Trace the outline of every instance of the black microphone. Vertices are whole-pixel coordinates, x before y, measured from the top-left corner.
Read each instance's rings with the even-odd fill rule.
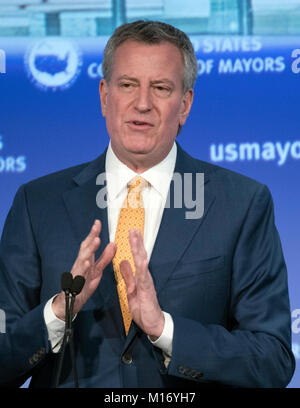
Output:
[[[71,293],[75,295],[76,296],[80,293],[85,283],[85,278],[83,276],[77,275],[73,280],[71,288]]]
[[[69,327],[71,328],[73,317],[73,310],[74,306],[75,298],[81,291],[85,283],[85,279],[83,276],[77,275],[73,280],[70,288],[70,292],[72,296],[71,300],[70,311],[70,318],[69,323],[70,323]]]
[[[69,291],[70,293],[73,282],[73,277],[71,273],[69,272],[64,272],[61,277],[61,286],[62,290],[66,292]]]

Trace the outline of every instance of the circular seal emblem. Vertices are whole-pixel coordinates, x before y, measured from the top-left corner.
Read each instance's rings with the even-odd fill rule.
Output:
[[[25,56],[25,65],[29,75],[33,82],[40,88],[45,90],[50,89],[54,91],[58,89],[65,89],[71,86],[77,78],[81,70],[82,62],[82,58],[79,51],[70,41],[63,39],[50,39],[46,38],[37,42],[31,47],[30,47]]]

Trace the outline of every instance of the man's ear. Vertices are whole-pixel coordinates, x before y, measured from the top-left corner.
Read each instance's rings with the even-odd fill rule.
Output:
[[[182,127],[184,124],[188,116],[192,105],[194,92],[193,89],[189,89],[184,95],[182,100],[182,104],[180,113],[179,118],[179,123]]]
[[[106,117],[107,102],[108,86],[107,81],[106,83],[105,79],[101,79],[100,83],[99,84],[99,90],[101,106],[102,113],[103,117]]]

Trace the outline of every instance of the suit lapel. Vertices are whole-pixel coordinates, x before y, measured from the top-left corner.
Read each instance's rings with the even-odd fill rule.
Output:
[[[204,173],[204,212],[200,219],[186,219],[186,213],[192,210],[184,206],[184,199],[182,208],[174,208],[174,186],[171,182],[170,191],[170,204],[169,208],[165,208],[157,237],[149,265],[149,269],[152,275],[158,296],[161,290],[167,282],[171,275],[176,265],[184,253],[194,235],[201,226],[215,200],[215,196],[211,192],[209,186],[209,173],[204,162],[202,167],[197,163],[197,168],[195,165],[195,160],[182,150],[177,143],[177,158],[174,173],[180,174],[183,181],[184,173],[192,173],[195,177],[195,173]],[[194,181],[193,188],[195,188]]]
[[[96,196],[102,186],[96,184],[96,179],[98,175],[105,172],[105,164],[106,150],[101,156],[89,164],[79,174],[74,177],[74,182],[77,184],[75,188],[64,193],[63,197],[75,235],[78,241],[78,249],[80,244],[87,236],[92,226],[95,219],[99,219],[102,225],[100,234],[101,244],[95,255],[96,260],[100,256],[106,246],[109,242],[109,237],[107,217],[107,208],[98,208],[96,201]],[[100,284],[95,293],[98,299],[97,305],[101,306],[108,301],[114,287],[114,272],[110,263],[105,270]]]

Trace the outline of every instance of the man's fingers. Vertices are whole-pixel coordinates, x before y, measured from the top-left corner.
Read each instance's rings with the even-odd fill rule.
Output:
[[[98,271],[102,271],[112,260],[115,255],[117,247],[116,244],[112,243],[109,243],[106,247],[102,254],[99,258],[96,263],[96,268]]]
[[[73,266],[72,271],[73,276],[80,275],[85,275],[88,270],[94,263],[93,256],[96,251],[100,245],[100,240],[99,236],[101,229],[101,222],[96,219],[88,235],[85,240],[81,243],[77,258]]]
[[[139,253],[139,249],[138,234],[137,230],[136,230],[133,229],[129,231],[129,240],[133,256],[138,255]]]
[[[89,233],[85,239],[81,244],[81,249],[83,250],[87,247],[89,247],[96,237],[99,237],[101,230],[101,221],[96,219]]]
[[[129,231],[129,240],[131,248],[133,255],[137,255],[138,256],[143,257],[147,256],[145,249],[144,250],[143,239],[140,230],[135,230],[133,229]]]
[[[95,220],[95,221],[88,235],[84,241],[82,241],[80,248],[79,254],[79,258],[84,261],[85,260],[95,253],[95,252],[98,248],[100,244],[100,240],[99,235],[101,231],[101,223],[99,220]]]
[[[95,254],[96,250],[99,248],[100,244],[101,241],[99,237],[94,237],[94,239],[90,241],[89,245],[84,248],[81,248],[80,252],[79,253],[79,259],[83,260],[83,261],[90,258],[91,256]]]
[[[135,283],[131,266],[129,262],[130,261],[124,260],[120,263],[120,272],[124,280],[127,290],[127,294],[130,295],[135,289]]]
[[[144,247],[142,235],[140,231],[141,230],[130,230],[129,235],[129,239],[133,257],[136,270],[139,275],[144,274],[148,271],[148,264],[147,253]]]

